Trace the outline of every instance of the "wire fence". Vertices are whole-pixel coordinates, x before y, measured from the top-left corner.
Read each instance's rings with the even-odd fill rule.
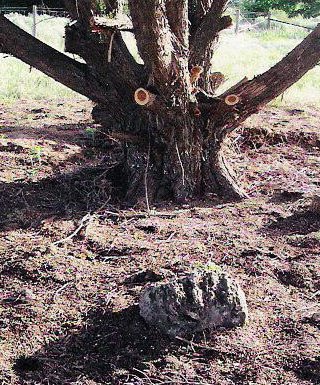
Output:
[[[246,12],[233,8],[234,27],[234,31],[236,34],[249,31],[257,31],[257,32],[276,28],[277,25],[286,25],[295,28],[299,28],[311,31],[315,28],[298,24],[283,20],[280,20],[272,16],[271,12],[267,13],[259,12]],[[68,12],[62,8],[53,8],[32,6],[34,7],[0,7],[0,14],[18,13],[26,16],[33,15],[34,20],[36,15],[47,15],[51,18],[56,17],[69,17]]]
[[[280,20],[272,16],[271,12],[266,13],[258,12],[244,12],[237,8],[233,13],[235,28],[234,26],[234,30],[237,34],[242,32],[253,31],[259,32],[259,31],[275,29],[281,25],[285,25],[294,28],[298,28],[307,30],[311,31],[315,29],[315,27],[307,26],[299,24],[284,20]]]
[[[47,15],[53,17],[68,17],[68,12],[66,11],[62,8],[56,8],[40,7],[36,7],[38,16],[39,15]],[[0,7],[0,14],[7,14],[16,13],[21,14],[27,16],[33,13],[33,7]]]

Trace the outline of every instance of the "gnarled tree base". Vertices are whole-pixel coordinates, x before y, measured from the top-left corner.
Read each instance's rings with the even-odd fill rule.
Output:
[[[123,169],[125,177],[126,202],[132,204],[142,200],[148,203],[166,200],[172,200],[182,203],[194,199],[213,196],[217,196],[225,200],[239,200],[247,196],[243,189],[237,184],[235,174],[225,160],[221,146],[212,144],[208,151],[201,129],[192,121],[187,122],[178,115],[174,118],[171,114],[167,120],[152,119],[151,115],[141,113],[141,110],[133,110],[121,123],[121,119],[114,120],[107,106],[96,106],[93,111],[93,116],[96,121],[101,124],[106,135],[117,140],[121,140],[123,152]]]
[[[201,160],[196,165],[194,159],[189,160],[193,167],[191,169],[187,163],[185,168],[181,159],[168,156],[169,151],[159,152],[150,146],[150,151],[144,152],[137,146],[126,143],[124,165],[128,179],[126,199],[128,202],[133,203],[143,198],[150,202],[166,200],[170,199],[180,203],[184,203],[192,199],[215,196],[228,201],[236,201],[247,197],[246,192],[237,184],[233,170],[226,164],[222,154],[217,154],[217,162],[211,167],[204,166]],[[191,185],[189,181],[193,182]]]

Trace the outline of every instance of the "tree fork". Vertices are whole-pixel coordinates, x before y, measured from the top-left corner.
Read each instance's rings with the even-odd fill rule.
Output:
[[[131,101],[131,94],[144,79],[144,71],[139,64],[134,61],[131,55],[127,52],[119,32],[111,29],[104,34],[102,43],[100,34],[88,33],[84,33],[81,28],[76,24],[66,27],[66,36],[65,43],[66,51],[76,54],[82,57],[99,78],[104,83],[106,88],[113,88],[116,92],[120,100],[124,100]],[[110,62],[108,57],[110,51]]]
[[[224,29],[229,28],[232,24],[232,20],[230,16],[222,16],[222,15],[229,0],[205,0],[203,4],[200,0],[196,5],[194,17],[196,18],[195,24],[190,37],[190,46],[189,67],[191,68],[197,65],[203,66],[204,73],[200,83],[202,89],[209,93],[214,93],[215,89],[211,85],[211,61],[217,46],[219,34]]]

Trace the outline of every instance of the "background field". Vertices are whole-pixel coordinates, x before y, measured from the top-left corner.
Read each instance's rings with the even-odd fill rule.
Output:
[[[227,75],[228,81],[224,87],[228,87],[246,76],[251,77],[264,71],[274,64],[286,54],[307,35],[308,31],[300,28],[272,23],[274,29],[243,32],[238,35],[234,34],[233,30],[228,31],[221,37],[220,46],[213,62],[213,70],[222,72]],[[0,100],[35,99],[48,99],[75,98],[74,92],[59,84],[34,69],[30,73],[30,68],[15,58],[7,57],[3,59],[3,54],[0,58],[0,75],[2,80],[0,84]],[[278,98],[272,105],[301,105],[320,105],[320,67],[317,66],[286,92],[283,98]],[[48,19],[48,16],[38,16],[37,36],[45,42],[62,51],[64,46],[64,27],[68,20],[63,18]],[[31,17],[12,15],[11,19],[24,29],[30,32],[32,22]],[[307,20],[300,17],[290,20],[290,22],[312,27],[316,25],[319,20],[313,19]],[[128,33],[126,37],[131,49],[136,52],[133,39]],[[288,20],[284,13],[278,13],[274,16],[281,20]],[[261,23],[263,29],[263,19]]]

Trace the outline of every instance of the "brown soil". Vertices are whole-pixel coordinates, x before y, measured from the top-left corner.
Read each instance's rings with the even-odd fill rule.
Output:
[[[90,121],[90,103],[83,101],[39,102],[21,101],[11,105],[0,105],[0,232],[0,384],[92,385],[109,384],[219,384],[299,385],[320,384],[319,302],[320,294],[320,213],[308,204],[308,197],[320,193],[319,154],[319,128],[320,110],[283,110],[268,108],[250,120],[230,138],[234,166],[252,198],[237,204],[219,202],[214,196],[211,202],[190,202],[190,206],[178,207],[169,204],[160,206],[148,217],[141,208],[125,209],[111,199],[112,187],[107,169],[110,165],[110,152],[97,146],[94,130],[98,129]],[[220,330],[189,338],[192,342],[168,339],[146,325],[140,317],[137,307],[139,293],[148,282],[172,277],[197,264],[212,261],[226,269],[240,282],[247,296],[250,317],[246,326],[235,330]]]

